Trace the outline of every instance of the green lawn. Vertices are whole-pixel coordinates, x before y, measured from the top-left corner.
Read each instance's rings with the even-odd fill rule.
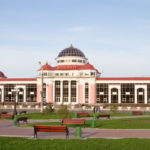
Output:
[[[18,117],[28,117],[28,119],[37,119],[41,120],[52,119],[60,119],[60,116],[56,113],[47,114],[37,113],[32,113],[28,114],[18,115]],[[118,117],[125,116],[132,116],[132,113],[102,113],[105,114],[110,114],[111,117],[115,117],[113,116],[117,117],[118,115]],[[93,115],[97,115],[96,116],[100,114],[103,114],[101,113],[94,113],[96,114],[90,113],[90,117],[93,117]],[[70,118],[74,118],[75,117],[75,113],[70,113]],[[145,113],[142,115],[150,115],[150,113]],[[11,119],[9,118],[0,118],[1,119]]]
[[[57,113],[48,114],[36,113],[32,113],[30,114],[18,115],[18,117],[24,117],[22,116],[27,117],[29,118],[27,119],[42,119],[40,120],[45,119],[60,119],[60,118]],[[110,114],[111,118],[113,116],[119,116],[117,117],[122,116],[132,116],[132,113],[118,113],[112,114],[114,113],[108,113],[106,114]],[[70,117],[73,118],[75,117],[75,114],[74,113],[70,113]],[[150,113],[144,113],[144,115],[150,115]],[[92,114],[91,112],[90,117],[93,117],[93,113]],[[98,115],[101,113],[97,113],[94,115]],[[105,114],[104,112],[103,114]]]
[[[32,114],[28,114],[18,115],[18,117],[28,117],[28,119],[42,119],[40,120],[45,119],[59,119],[60,118],[57,113],[46,114],[38,113],[30,113]],[[71,115],[73,115],[72,113]]]
[[[150,148],[150,139],[100,139],[86,139],[77,140],[79,139],[69,140],[63,140],[57,139],[53,140],[47,139],[32,139],[16,138],[4,137],[0,137],[0,150],[79,150],[77,149],[84,150],[149,150]]]
[[[105,120],[96,120],[96,128],[105,129],[150,129],[150,118],[134,118],[130,119],[121,119]],[[41,123],[26,124],[21,126],[23,127],[33,127],[35,125],[61,125],[61,123],[59,122],[43,122]],[[90,128],[91,126],[91,121],[86,121],[86,123],[85,127]],[[69,127],[74,127],[79,126],[83,127],[83,125],[66,125]]]

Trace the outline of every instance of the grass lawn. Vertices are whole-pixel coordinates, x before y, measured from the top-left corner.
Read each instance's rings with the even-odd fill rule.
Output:
[[[45,120],[48,119],[60,119],[59,115],[56,113],[47,114],[37,113],[32,113],[28,114],[18,115],[18,117],[29,117],[27,118],[32,120],[33,119]],[[110,114],[111,117],[115,117],[128,116],[133,116],[132,113],[102,113],[105,114]],[[96,116],[100,114],[103,114],[101,113],[94,113],[96,114],[90,113],[90,117],[93,117],[93,115],[97,115]],[[75,113],[70,113],[70,118],[74,118],[75,117]],[[142,115],[150,115],[150,113],[145,113]],[[0,118],[1,119],[11,119],[9,118]]]
[[[134,118],[130,119],[122,119],[106,120],[96,120],[96,128],[105,129],[150,129],[150,118]],[[35,125],[54,125],[58,126],[62,124],[59,122],[43,122],[41,123],[37,123],[21,125],[21,127],[33,127]],[[86,121],[86,123],[85,127],[90,128],[91,126],[91,121]],[[78,125],[66,125],[69,127],[74,127],[78,126]],[[79,125],[80,126],[82,127],[84,126]]]
[[[57,139],[53,140],[47,139],[32,139],[16,138],[4,137],[0,137],[0,150],[78,150],[76,149],[85,150],[149,150],[150,148],[150,139],[90,139],[82,140],[84,139],[78,140],[79,139],[71,140],[63,140]]]
[[[40,120],[45,119],[59,119],[60,118],[57,113],[46,114],[38,113],[30,113],[32,114],[28,114],[18,115],[18,117],[28,117],[28,119],[40,119],[38,120],[42,119]],[[73,117],[73,114],[70,115]]]
[[[48,114],[36,113],[30,113],[32,114],[28,114],[18,115],[18,117],[28,117],[28,119],[42,119],[40,120],[45,119],[60,119],[60,118],[57,113]],[[111,118],[113,116],[119,116],[117,117],[121,116],[119,117],[124,116],[132,116],[132,113],[118,113],[112,114],[114,113],[108,113],[106,114],[110,114]],[[70,113],[70,117],[73,118],[75,117],[75,113]],[[145,113],[142,115],[150,115],[150,113]],[[90,117],[93,117],[93,113],[90,113]],[[101,113],[97,113],[94,115],[98,115]],[[104,112],[103,114],[105,114]]]

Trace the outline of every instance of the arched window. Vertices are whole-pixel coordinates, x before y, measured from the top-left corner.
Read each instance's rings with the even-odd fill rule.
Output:
[[[112,88],[111,91],[111,103],[118,103],[118,89],[116,88]]]
[[[24,96],[24,90],[21,88],[19,88],[18,98],[18,102],[23,102]]]
[[[144,89],[143,88],[139,88],[138,90],[137,88],[137,103],[144,103],[145,96],[144,93]]]

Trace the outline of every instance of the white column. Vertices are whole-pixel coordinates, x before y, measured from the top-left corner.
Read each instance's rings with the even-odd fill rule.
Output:
[[[26,86],[24,89],[24,103],[26,103]]]
[[[118,104],[121,104],[121,88],[119,88],[118,91]]]
[[[55,103],[55,80],[53,83],[53,103]]]
[[[2,103],[4,103],[4,87],[2,87],[1,90],[2,94],[1,92],[2,96]]]
[[[17,92],[16,95],[16,102],[18,102],[18,98],[19,92]]]
[[[68,103],[71,103],[71,81],[68,81]]]
[[[135,97],[134,103],[137,104],[137,88],[135,86],[135,93],[134,97]]]
[[[63,101],[63,81],[60,81],[60,102],[62,105]]]
[[[144,89],[144,104],[147,104],[147,85]]]
[[[111,88],[108,88],[108,103],[111,104]]]
[[[76,102],[78,105],[78,81],[76,81]]]

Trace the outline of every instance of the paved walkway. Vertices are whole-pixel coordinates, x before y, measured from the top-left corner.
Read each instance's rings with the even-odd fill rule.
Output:
[[[88,128],[82,128],[82,138],[150,138],[150,130],[148,129],[106,129]],[[22,137],[33,138],[33,128],[25,128],[15,127],[12,120],[0,120],[0,136],[5,136],[18,137]],[[63,133],[38,133],[38,138],[50,138],[54,139],[57,138],[61,139],[65,139],[65,134]],[[76,137],[74,137],[75,131],[75,129],[73,128],[69,128],[70,135],[69,138],[72,139]]]

